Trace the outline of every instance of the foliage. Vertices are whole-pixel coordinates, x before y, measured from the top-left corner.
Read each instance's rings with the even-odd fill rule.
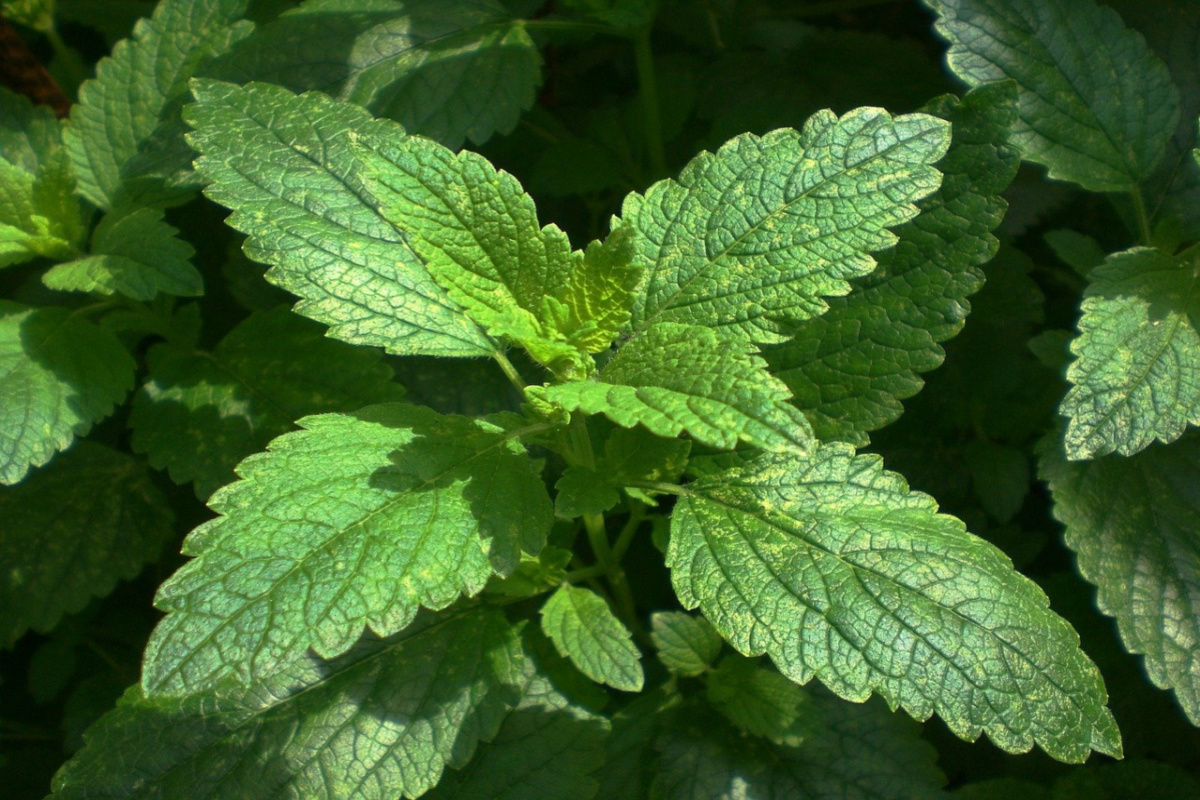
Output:
[[[0,88],[0,785],[14,797],[641,800],[1191,796],[1200,762],[1200,401],[1199,6],[1170,0],[1157,17],[1124,0],[881,0],[799,3],[782,0],[4,0],[41,97],[72,98],[69,117]]]

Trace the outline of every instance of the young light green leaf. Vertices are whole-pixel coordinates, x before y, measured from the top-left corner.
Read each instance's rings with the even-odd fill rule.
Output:
[[[1127,650],[1144,655],[1147,674],[1155,686],[1173,690],[1192,724],[1200,724],[1200,540],[1197,536],[1200,524],[1200,440],[1193,434],[1169,446],[1155,445],[1129,458],[1112,456],[1078,464],[1066,461],[1055,439],[1048,438],[1041,444],[1040,474],[1049,484],[1054,504],[1054,515],[1064,524],[1066,543],[1077,555],[1080,574],[1098,587],[1098,605],[1103,612],[1115,617]]]
[[[641,691],[644,679],[640,654],[627,628],[613,613],[604,599],[588,589],[563,584],[544,605],[541,612],[542,629],[554,644],[557,650],[592,680],[626,691]]]
[[[135,397],[130,421],[134,450],[148,454],[152,466],[168,469],[175,483],[195,482],[196,494],[202,498],[235,479],[234,466],[245,457],[264,448],[271,439],[292,429],[294,421],[309,414],[352,411],[367,405],[401,399],[403,391],[375,350],[351,346],[324,337],[322,327],[283,308],[252,314],[217,344],[211,353],[169,342],[155,346],[149,353],[150,378]]]
[[[34,105],[28,98],[0,86],[0,157],[31,174],[35,174],[40,164],[45,162],[61,146],[61,127],[50,107],[45,105]]]
[[[1020,113],[1012,138],[1027,159],[1048,167],[1051,178],[1075,182],[1091,191],[1129,191],[1150,174],[1163,155],[1179,118],[1179,94],[1164,63],[1151,52],[1141,34],[1125,28],[1117,12],[1092,0],[924,0],[940,16],[935,29],[950,42],[948,61],[951,70],[971,87],[1012,77],[1019,86]]]
[[[1200,292],[1197,287],[1200,262],[1173,258],[1155,249],[1139,247],[1109,256],[1104,264],[1092,270],[1078,325],[1080,333],[1070,348],[1077,357],[1066,373],[1072,385],[1059,410],[1070,420],[1065,439],[1067,456],[1073,459],[1091,458],[1115,451],[1123,455],[1135,454],[1155,440],[1170,442],[1181,436],[1188,424],[1200,423]]]
[[[723,338],[713,329],[662,322],[625,343],[596,380],[559,384],[542,389],[546,398],[566,409],[591,414],[602,413],[617,424],[631,428],[639,423],[658,436],[673,437],[686,432],[704,444],[731,450],[740,440],[773,452],[805,453],[812,443],[812,433],[803,414],[787,402],[789,394],[784,386],[767,372],[764,363],[747,343]]]
[[[119,580],[134,578],[146,563],[155,559],[172,531],[173,516],[165,499],[155,487],[143,462],[97,444],[83,442],[49,466],[35,472],[18,486],[0,488],[0,593],[0,647],[10,647],[28,629],[46,632],[65,614],[81,610],[92,598],[107,595]]]
[[[724,642],[708,621],[699,616],[680,612],[658,612],[651,616],[651,639],[657,649],[657,657],[671,672],[687,677],[698,676],[708,671],[723,647]]]
[[[294,310],[330,326],[330,335],[348,342],[384,347],[389,353],[406,355],[475,356],[491,354],[495,346],[430,276],[404,237],[377,212],[376,203],[362,184],[360,164],[350,145],[350,133],[401,139],[405,134],[394,123],[375,121],[360,107],[315,94],[296,96],[282,89],[261,84],[240,87],[211,81],[196,81],[192,89],[198,100],[185,111],[185,117],[196,130],[189,140],[202,155],[195,166],[211,182],[205,194],[234,211],[227,223],[250,237],[245,249],[251,259],[272,265],[266,276],[271,282],[303,298]]]
[[[558,328],[569,341],[585,352],[600,353],[606,351],[630,320],[632,304],[642,271],[633,264],[633,238],[630,227],[617,228],[604,242],[591,242],[583,253],[573,253],[571,268],[562,291],[562,300],[567,312],[565,322]]]
[[[607,480],[595,471],[581,466],[571,466],[566,469],[561,477],[556,483],[555,511],[557,516],[567,519],[573,519],[588,514],[601,514],[615,506],[620,500],[620,493]]]
[[[629,194],[614,225],[634,228],[635,267],[645,270],[644,284],[632,312],[635,331],[663,322],[709,327],[727,337],[758,342],[781,342],[798,322],[824,313],[827,305],[821,297],[848,293],[847,279],[871,272],[877,264],[869,254],[892,246],[897,238],[887,230],[917,215],[916,201],[937,190],[942,176],[931,165],[943,156],[949,143],[949,124],[926,114],[893,117],[881,109],[862,108],[839,117],[826,110],[811,117],[800,132],[784,128],[761,137],[746,133],[728,142],[715,153],[702,153],[685,167],[678,179],[657,182],[643,194]]]
[[[69,446],[75,437],[85,435],[96,422],[108,415],[133,386],[135,363],[115,336],[63,308],[36,309],[0,300],[0,425],[0,485],[20,482],[29,468],[45,464],[56,452]]]
[[[814,710],[809,706],[807,693],[800,687],[776,671],[759,666],[757,662],[735,653],[729,655],[707,676],[706,697],[710,703],[738,728],[749,735],[762,737],[776,744],[795,747],[814,735],[819,728]]]
[[[248,0],[163,0],[150,18],[139,21],[131,38],[116,45],[111,56],[99,62],[95,78],[83,84],[64,137],[79,183],[79,192],[97,206],[108,210],[124,201],[159,202],[176,199],[165,187],[127,184],[123,179],[122,170],[170,113],[174,113],[187,91],[187,82],[204,63],[250,33],[252,24],[240,20]]]
[[[54,800],[182,798],[193,800],[238,800],[249,797],[271,797],[289,800],[338,797],[383,800],[420,797],[437,783],[446,766],[464,766],[480,741],[492,738],[525,681],[519,641],[500,611],[483,607],[421,616],[403,632],[388,639],[366,638],[332,663],[308,655],[294,661],[279,675],[249,690],[230,689],[180,698],[147,697],[139,687],[131,688],[118,705],[86,733],[86,746],[55,776]]]
[[[996,547],[967,533],[959,520],[939,513],[931,497],[910,491],[900,475],[884,471],[877,456],[856,456],[849,447],[829,444],[808,460],[766,456],[745,468],[712,475],[690,484],[674,510],[667,560],[678,595],[686,608],[700,607],[720,634],[744,655],[769,654],[784,675],[803,684],[815,676],[842,697],[860,701],[874,692],[921,720],[936,712],[956,735],[972,741],[983,731],[1004,751],[1023,752],[1038,744],[1059,761],[1082,762],[1092,750],[1119,755],[1121,738],[1108,708],[1101,674],[1079,648],[1075,630],[1047,608],[1047,598],[1036,585],[1013,570],[1010,561]]]
[[[237,468],[242,480],[214,494],[209,506],[221,516],[197,528],[185,543],[184,552],[195,557],[162,586],[155,603],[168,614],[156,630],[146,650],[142,685],[153,695],[203,692],[230,677],[246,685],[275,673],[310,648],[327,659],[345,652],[368,627],[378,635],[389,635],[407,626],[420,606],[437,609],[481,590],[492,574],[508,575],[518,564],[520,551],[539,552],[549,531],[553,513],[537,465],[519,444],[518,434],[481,420],[444,416],[422,407],[389,404],[365,408],[353,415],[327,414],[299,420],[302,430],[276,438],[267,453],[250,457]]]
[[[896,229],[898,244],[878,256],[879,268],[857,282],[847,297],[830,299],[827,313],[804,323],[790,341],[763,350],[771,372],[785,382],[794,395],[793,403],[805,411],[819,438],[844,440],[859,446],[867,444],[869,432],[893,422],[904,411],[899,401],[915,395],[924,386],[919,374],[939,367],[945,354],[939,344],[960,332],[970,307],[966,299],[983,285],[982,265],[996,254],[997,242],[991,232],[1000,222],[1007,206],[999,196],[1015,175],[1020,156],[1008,143],[1009,129],[1016,116],[1015,87],[1009,82],[974,89],[961,99],[946,97],[934,101],[926,110],[954,124],[954,140],[938,168],[945,174],[939,191],[919,202],[920,216]]]
[[[541,78],[541,57],[522,20],[514,19],[502,3],[491,0],[309,0],[262,29],[216,68],[218,76],[240,83],[256,79],[299,91],[317,89],[366,107],[377,114],[395,119],[409,129],[457,150],[466,139],[478,146],[496,133],[511,133],[522,111],[532,107]]]
[[[73,257],[85,231],[80,204],[73,194],[75,184],[66,155],[62,150],[55,150],[41,162],[32,174],[0,157],[0,267],[32,259],[40,256],[57,259]]]
[[[59,290],[95,292],[108,295],[121,294],[143,302],[161,293],[183,296],[198,296],[204,294],[203,279],[191,262],[194,249],[177,236],[178,230],[164,221],[162,210],[145,207],[131,207],[106,214],[93,233],[89,255],[71,262],[56,265],[43,275],[43,283],[50,288]]]

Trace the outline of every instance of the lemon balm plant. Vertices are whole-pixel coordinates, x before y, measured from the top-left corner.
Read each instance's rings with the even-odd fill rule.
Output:
[[[1129,790],[1188,797],[1200,678],[1200,531],[1190,424],[1197,420],[1195,137],[1200,66],[1179,37],[1200,35],[1200,13],[1180,3],[1130,29],[1116,9],[1087,0],[928,0],[926,9],[890,3],[417,0],[162,0],[123,38],[128,3],[81,3],[5,2],[75,101],[65,122],[13,92],[0,93],[0,263],[8,299],[0,301],[0,626],[4,770],[53,745],[64,765],[30,795],[69,798],[795,798],[1054,797]],[[59,29],[120,39],[76,88],[68,68],[83,62]],[[1004,777],[1034,762],[1033,783]],[[1115,618],[1123,653],[1099,613]]]

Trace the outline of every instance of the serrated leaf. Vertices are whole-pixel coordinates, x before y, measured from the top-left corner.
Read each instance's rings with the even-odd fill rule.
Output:
[[[33,104],[29,99],[4,87],[0,87],[0,157],[31,174],[35,174],[40,164],[47,160],[61,146],[61,127],[49,106]]]
[[[814,733],[799,747],[783,747],[764,740],[742,736],[718,715],[700,708],[684,708],[658,740],[661,758],[651,796],[657,800],[807,800],[811,798],[837,798],[841,800],[931,800],[943,796],[939,789],[944,779],[934,764],[937,753],[921,739],[916,725],[875,702],[862,706],[845,703],[820,692],[811,692],[810,702],[818,718]]]
[[[85,435],[97,421],[107,416],[133,386],[135,363],[113,334],[62,308],[36,309],[0,300],[0,397],[5,401],[0,404],[0,485],[20,482],[29,468],[45,464],[56,452],[69,446],[76,436]]]
[[[65,614],[80,611],[92,598],[107,595],[119,581],[137,576],[144,564],[155,559],[172,531],[173,514],[141,461],[91,442],[82,442],[51,465],[32,474],[18,486],[0,488],[0,600],[0,647],[9,647],[30,628],[45,633]]]
[[[75,184],[66,155],[61,149],[56,149],[44,158],[34,172],[30,173],[0,157],[0,267],[42,256],[50,258],[69,258],[76,254],[76,248],[85,234],[79,201],[72,195]]]
[[[1048,167],[1051,178],[1075,182],[1091,191],[1129,191],[1150,174],[1163,155],[1179,118],[1179,94],[1164,63],[1150,51],[1141,35],[1125,27],[1116,11],[1089,0],[924,0],[940,16],[935,29],[950,42],[949,69],[971,86],[1012,77],[1020,89],[1020,114],[1012,138],[1027,159]]]
[[[520,551],[538,552],[551,525],[551,507],[536,463],[528,458],[515,433],[484,421],[440,415],[420,407],[386,403],[350,415],[328,414],[300,419],[301,430],[275,439],[267,453],[250,457],[237,468],[242,480],[214,494],[208,505],[221,516],[197,528],[183,545],[185,554],[196,556],[161,587],[155,603],[168,614],[153,634],[145,655],[143,686],[152,694],[199,693],[229,678],[248,684],[275,673],[310,648],[329,659],[351,648],[366,627],[384,637],[405,628],[421,606],[440,610],[462,596],[478,593],[492,574],[507,575],[518,565]]]
[[[787,402],[788,390],[770,375],[750,344],[723,338],[713,329],[663,322],[638,335],[619,349],[597,380],[571,382],[543,388],[544,397],[568,410],[602,415],[627,428],[640,424],[658,436],[673,437],[685,432],[704,444],[730,450],[740,441],[774,452],[805,453],[812,442],[811,431],[803,414]]]
[[[189,798],[193,800],[240,800],[249,796],[308,800],[319,797],[352,797],[374,800],[418,797],[438,783],[446,765],[462,766],[471,758],[479,740],[492,738],[523,681],[522,655],[513,630],[498,610],[479,607],[421,617],[404,632],[385,640],[367,637],[339,659],[327,663],[310,655],[296,660],[279,675],[254,688],[175,698],[148,698],[138,686],[130,689],[120,703],[86,733],[87,746],[58,773],[54,782],[55,800],[85,800],[89,798]]]
[[[580,466],[571,466],[566,469],[556,484],[555,511],[556,515],[565,519],[572,519],[590,514],[601,514],[616,505],[620,500],[620,494],[607,480],[593,470]]]
[[[1181,436],[1188,424],[1200,422],[1200,294],[1197,290],[1198,262],[1173,258],[1153,248],[1139,247],[1109,256],[1104,264],[1091,271],[1078,325],[1080,333],[1070,347],[1076,358],[1066,373],[1072,385],[1059,410],[1070,420],[1065,439],[1067,455],[1073,459],[1093,458],[1114,451],[1126,456],[1138,452],[1155,440],[1169,442]]]
[[[612,611],[605,600],[590,590],[564,583],[543,606],[541,622],[543,630],[561,654],[592,680],[626,691],[641,691],[644,679],[639,651],[632,641],[631,633]]]
[[[878,255],[877,271],[855,283],[853,291],[844,298],[831,298],[826,314],[803,323],[790,341],[763,350],[771,371],[794,393],[793,403],[805,411],[820,439],[841,439],[859,446],[867,444],[869,432],[893,422],[903,411],[900,401],[915,395],[924,386],[919,374],[939,367],[945,354],[939,344],[960,332],[971,305],[965,300],[983,285],[983,272],[978,268],[996,253],[997,242],[991,232],[1000,222],[1007,206],[999,196],[1015,175],[1020,156],[1008,143],[1009,127],[1015,118],[1015,87],[1009,82],[974,89],[961,100],[941,97],[927,109],[954,124],[954,140],[937,168],[945,174],[939,191],[919,202],[920,216],[896,229],[897,246]]]
[[[522,111],[532,107],[541,78],[541,55],[523,25],[495,0],[310,0],[265,27],[217,68],[219,76],[238,82],[258,80],[285,86],[295,91],[319,89],[401,122],[407,128],[457,150],[467,140],[480,145],[495,133],[511,133]]]
[[[1147,675],[1158,688],[1172,689],[1191,722],[1200,725],[1200,534],[1200,441],[1193,434],[1169,446],[1155,445],[1128,459],[1112,456],[1078,464],[1066,461],[1055,439],[1049,438],[1040,446],[1040,474],[1050,485],[1055,517],[1064,524],[1066,543],[1077,555],[1079,572],[1098,588],[1098,605],[1103,612],[1116,618],[1124,645],[1130,652],[1144,655]]]
[[[893,245],[897,238],[887,230],[916,216],[915,201],[937,190],[942,176],[930,165],[944,156],[949,140],[949,124],[924,114],[893,117],[882,109],[862,108],[839,117],[826,110],[811,117],[801,132],[783,128],[760,137],[747,133],[728,142],[715,153],[702,153],[686,166],[677,180],[660,181],[641,194],[629,194],[614,225],[634,228],[635,266],[645,271],[644,285],[632,311],[635,331],[663,322],[697,325],[719,331],[723,337],[760,342],[782,342],[798,322],[825,312],[824,297],[848,293],[847,279],[869,273],[877,264],[869,254]]]
[[[195,252],[189,244],[177,236],[178,230],[164,221],[162,210],[144,207],[134,207],[106,214],[93,233],[89,255],[71,262],[56,265],[42,276],[44,285],[57,290],[95,292],[108,295],[121,294],[137,300],[150,300],[160,293],[182,296],[198,296],[204,293],[203,278],[190,261]]]
[[[720,636],[703,617],[680,612],[658,612],[651,616],[651,639],[657,650],[658,659],[672,672],[687,677],[698,676],[708,671],[723,647],[724,643]]]
[[[591,242],[583,253],[573,254],[570,272],[562,289],[562,301],[568,314],[559,329],[568,340],[585,352],[600,353],[606,351],[631,319],[631,308],[641,276],[641,270],[633,264],[633,238],[629,227],[615,229],[604,242]]]
[[[495,346],[431,278],[405,238],[378,213],[375,202],[362,183],[360,163],[350,145],[350,133],[396,137],[405,135],[394,123],[373,120],[364,109],[316,94],[297,96],[277,87],[258,84],[242,87],[210,81],[196,81],[192,89],[198,100],[184,114],[195,130],[188,141],[203,154],[195,166],[211,182],[205,194],[234,211],[227,223],[250,237],[244,249],[251,259],[272,265],[267,279],[302,298],[294,310],[330,326],[330,335],[348,342],[384,347],[389,353],[405,355],[475,356],[491,354]]]
[[[1083,762],[1091,750],[1119,754],[1120,740],[1099,672],[1078,647],[1076,631],[1047,608],[1048,601],[1037,585],[1014,571],[1008,558],[992,545],[967,533],[959,520],[939,513],[931,497],[910,491],[900,475],[884,471],[877,456],[856,456],[849,447],[829,444],[808,460],[766,457],[747,467],[695,481],[674,509],[667,561],[676,591],[686,608],[700,607],[720,634],[744,655],[769,654],[784,675],[802,684],[815,676],[841,697],[859,701],[876,692],[921,720],[936,712],[956,735],[972,741],[983,731],[1004,751],[1023,752],[1038,744],[1059,761]]]
[[[762,737],[776,744],[795,747],[819,731],[815,711],[809,707],[808,697],[803,689],[777,672],[759,666],[756,661],[737,654],[729,654],[706,678],[706,697],[710,703],[738,728],[749,735]]]
[[[324,337],[322,328],[282,307],[251,315],[220,341],[211,353],[172,343],[157,344],[149,353],[150,378],[136,395],[130,420],[135,451],[147,453],[153,466],[168,469],[175,483],[195,482],[196,494],[202,498],[235,479],[234,466],[245,457],[266,447],[270,440],[292,429],[294,421],[309,414],[353,411],[366,405],[400,399],[405,394],[375,350],[350,346]]]
[[[136,23],[132,37],[116,45],[110,57],[101,60],[96,68],[96,77],[82,85],[64,138],[79,182],[79,192],[97,206],[108,210],[124,201],[161,202],[174,199],[171,192],[160,185],[135,185],[123,181],[122,170],[169,113],[175,113],[187,90],[187,82],[203,63],[249,34],[252,24],[238,21],[246,8],[246,0],[165,0],[156,7],[152,16]]]
[[[607,800],[646,800],[656,761],[653,745],[663,718],[662,711],[669,701],[662,688],[642,693],[611,716],[611,732],[605,743],[604,763],[597,774],[600,786],[595,796]]]

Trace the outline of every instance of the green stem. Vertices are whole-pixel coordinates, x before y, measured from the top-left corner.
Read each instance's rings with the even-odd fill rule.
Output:
[[[57,61],[61,66],[61,73],[63,77],[69,84],[61,87],[66,95],[72,99],[78,96],[78,88],[89,76],[89,71],[77,52],[63,41],[55,28],[50,28],[45,34],[51,46]]]
[[[626,484],[632,487],[678,496],[688,496],[692,493],[683,486],[656,481],[640,480],[631,480]]]
[[[644,506],[640,503],[635,502],[629,518],[617,538],[612,549],[613,560],[616,564],[620,564],[633,540],[634,536],[645,517]]]
[[[493,352],[493,357],[505,375],[517,390],[523,395],[527,387],[527,385],[515,367],[502,351],[497,350]]]
[[[604,566],[598,564],[591,566],[573,570],[565,574],[565,580],[570,583],[576,583],[589,580],[600,577],[604,577],[607,571]]]
[[[1130,192],[1139,234],[1142,244],[1148,246],[1152,245],[1152,235],[1149,218],[1143,195],[1139,186],[1134,186]]]
[[[593,551],[599,563],[607,571],[613,569],[612,552],[605,528],[603,515],[598,514],[584,514],[583,519],[586,532]]]
[[[645,141],[652,171],[655,178],[661,178],[667,174],[658,91],[650,38],[651,31],[648,27],[638,34],[635,47],[636,61],[640,90],[639,94],[643,112]]]

